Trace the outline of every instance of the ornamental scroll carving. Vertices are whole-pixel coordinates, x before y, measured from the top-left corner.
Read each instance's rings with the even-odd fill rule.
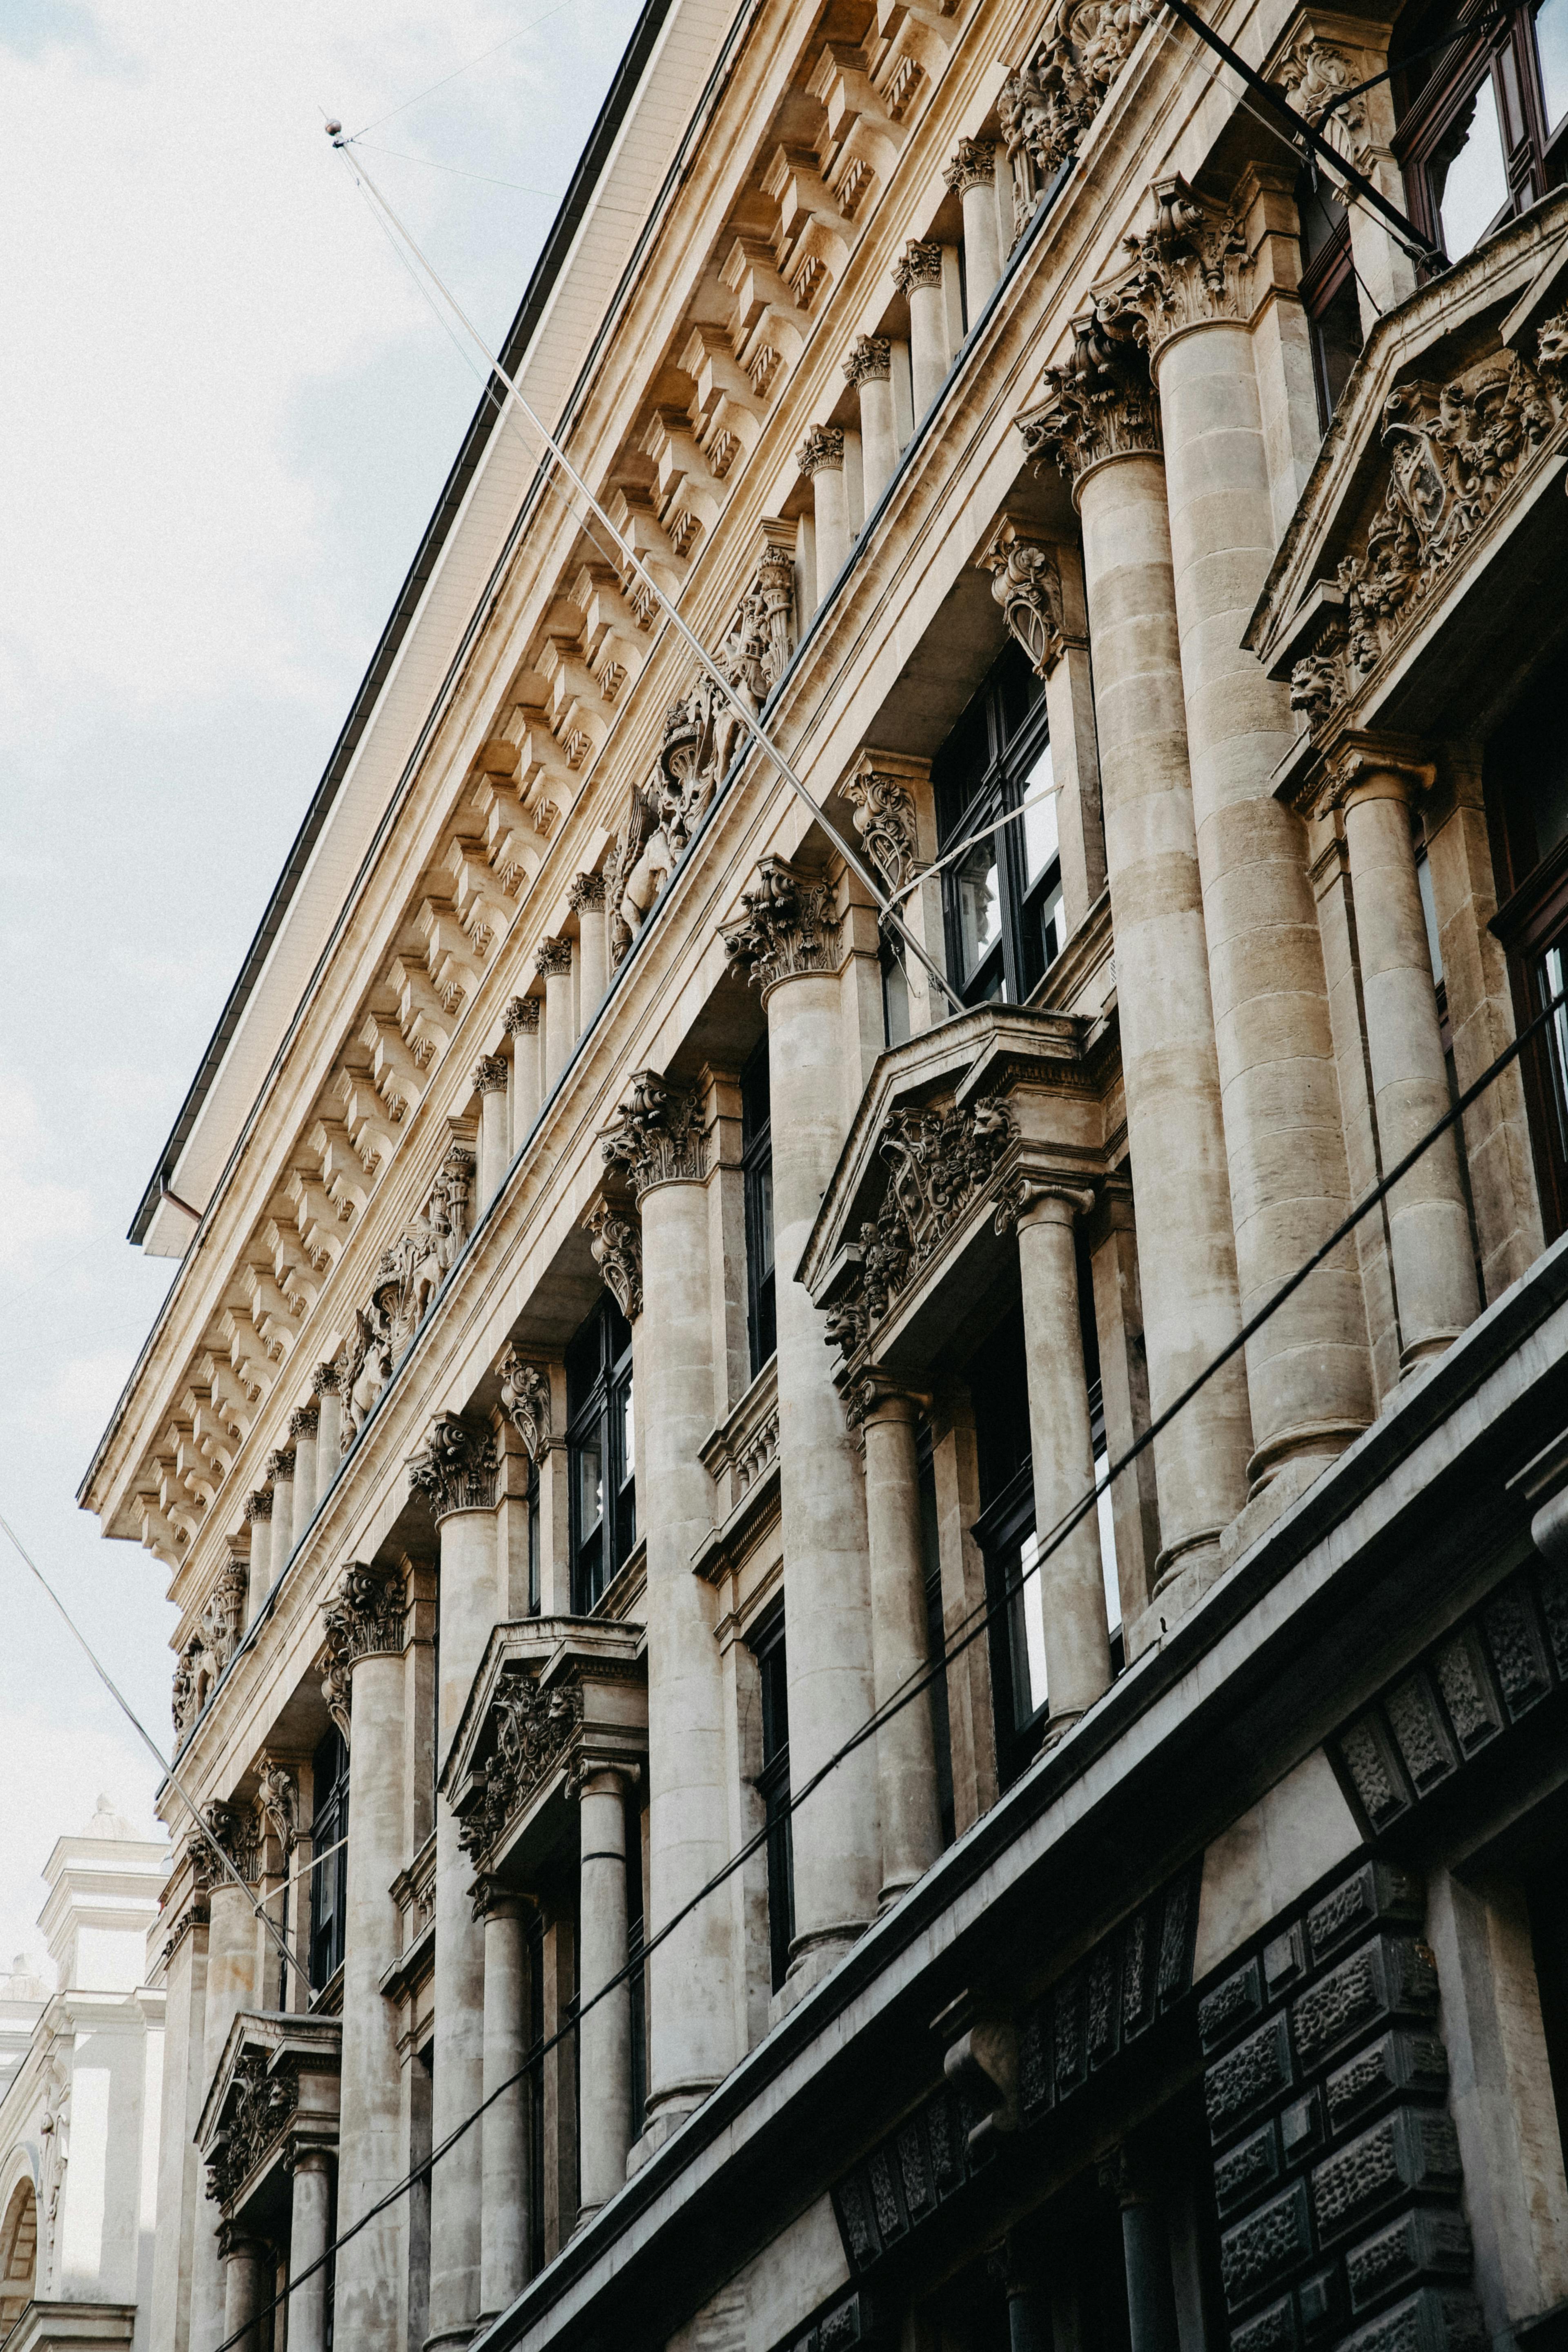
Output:
[[[1097,298],[1096,319],[1111,339],[1138,337],[1153,355],[1173,334],[1196,323],[1246,318],[1251,260],[1240,213],[1208,204],[1178,177],[1155,184],[1157,216],[1150,229],[1124,240],[1134,264],[1126,278]]]
[[[423,1212],[381,1258],[367,1305],[356,1310],[355,1327],[340,1375],[343,1402],[340,1444],[347,1454],[391,1381],[393,1370],[427,1313],[434,1297],[460,1253],[469,1231],[474,1156],[466,1147],[455,1146],[443,1161]]]
[[[778,857],[762,858],[752,887],[742,894],[742,918],[722,932],[731,968],[764,989],[777,981],[800,974],[830,971],[835,964],[839,928],[832,886]]]
[[[1056,551],[1019,534],[1011,520],[1005,520],[977,562],[977,567],[991,575],[993,597],[1000,607],[1006,630],[1024,650],[1038,677],[1047,678],[1060,658],[1066,641],[1061,579]]]
[[[868,766],[848,779],[843,786],[844,796],[852,808],[855,829],[890,891],[900,891],[918,872],[916,809],[912,796],[900,778]]]
[[[278,1759],[264,1756],[259,1766],[259,1782],[257,1801],[264,1825],[277,1838],[286,1855],[291,1853],[299,1836],[299,1800],[296,1778]]]
[[[1126,340],[1113,340],[1092,313],[1072,321],[1073,345],[1064,364],[1044,372],[1040,404],[1016,419],[1028,459],[1034,466],[1054,465],[1075,488],[1091,467],[1115,457],[1160,454],[1163,447],[1159,405],[1143,358]]]
[[[259,1874],[262,1822],[255,1806],[234,1806],[214,1800],[202,1808],[202,1818],[211,1842],[216,1845],[248,1885],[256,1884]],[[218,1885],[227,1875],[217,1867],[215,1857],[212,1885]]]
[[[636,787],[607,869],[605,893],[612,964],[623,961],[741,749],[752,721],[783,675],[793,650],[795,614],[794,562],[787,548],[767,546],[714,659],[725,687],[704,676],[667,713],[662,745],[651,776]]]
[[[998,100],[998,116],[1013,174],[1015,241],[1026,227],[1038,196],[1076,152],[1143,27],[1157,12],[1158,0],[1058,0],[1047,15],[1042,36],[1024,64],[1005,78]]]
[[[224,2122],[206,2157],[206,2196],[226,2205],[286,2128],[298,2105],[298,2083],[292,2073],[268,2074],[267,2056],[260,2051],[246,2050],[237,2057]]]
[[[1371,143],[1365,136],[1367,119],[1364,100],[1358,95],[1346,99],[1343,93],[1354,89],[1358,79],[1342,50],[1330,42],[1309,33],[1297,40],[1278,68],[1278,78],[1296,111],[1331,138],[1336,130],[1343,133],[1343,143],[1352,159],[1358,162],[1366,156]]]
[[[505,1680],[490,1711],[496,1743],[491,1759],[474,1771],[475,1796],[465,1811],[459,1832],[460,1843],[480,1867],[510,1820],[561,1759],[583,1720],[582,1691],[572,1687],[542,1691],[534,1676],[518,1675]]]
[[[183,1741],[231,1660],[244,1630],[249,1579],[248,1564],[241,1556],[232,1556],[213,1584],[196,1628],[177,1656],[171,1694],[172,1715],[176,1741]],[[267,1513],[252,1515],[247,1505],[247,1516],[270,1516],[271,1497],[266,1496]]]
[[[630,1095],[602,1143],[605,1164],[625,1175],[638,1198],[654,1183],[674,1181],[701,1181],[706,1171],[706,1131],[701,1119],[701,1097],[698,1089],[674,1087],[657,1071],[646,1070],[632,1078]]]
[[[640,1228],[637,1221],[623,1214],[606,1202],[599,1205],[584,1222],[592,1257],[626,1320],[636,1321],[642,1311],[643,1295]]]
[[[491,1509],[497,1499],[497,1454],[493,1435],[488,1428],[476,1428],[455,1414],[440,1413],[432,1420],[424,1447],[408,1464],[410,1491],[424,1497],[437,1523],[454,1512],[468,1509]]]
[[[1339,562],[1336,598],[1315,646],[1291,671],[1290,701],[1316,734],[1359,694],[1362,685],[1410,626],[1516,480],[1561,436],[1568,410],[1568,310],[1545,320],[1538,331],[1535,363],[1520,352],[1498,352],[1447,383],[1418,380],[1396,387],[1384,403],[1379,434],[1388,462],[1388,479],[1363,549]]]
[[[540,1462],[548,1447],[552,1433],[552,1412],[548,1370],[526,1360],[514,1344],[508,1347],[498,1364],[502,1411],[521,1438],[531,1462]]]
[[[860,1227],[858,1278],[828,1313],[824,1337],[848,1359],[863,1347],[871,1330],[932,1258],[949,1231],[993,1187],[999,1167],[1016,1132],[1016,1116],[1005,1101],[994,1097],[948,1109],[896,1109],[889,1114],[877,1147],[890,1171],[887,1194],[879,1215]]]

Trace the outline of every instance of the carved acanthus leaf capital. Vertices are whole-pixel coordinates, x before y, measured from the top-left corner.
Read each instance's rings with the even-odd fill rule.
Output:
[[[1037,676],[1047,678],[1063,654],[1066,639],[1059,562],[1055,549],[1019,535],[1011,520],[1005,520],[977,562],[978,567],[991,575],[993,594],[1002,611],[1005,625],[1027,656]]]
[[[601,1202],[584,1222],[592,1256],[605,1282],[628,1321],[636,1321],[642,1311],[643,1293],[640,1226],[636,1219],[626,1215],[607,1202]]]
[[[1198,196],[1183,179],[1176,177],[1155,184],[1157,215],[1152,226],[1125,242],[1135,261],[1127,279],[1097,299],[1097,317],[1114,335],[1132,310],[1142,317],[1143,336],[1152,360],[1173,336],[1189,327],[1217,321],[1244,321],[1248,314],[1251,263],[1244,225],[1239,214]]]
[[[845,447],[844,431],[839,427],[813,425],[796,455],[797,468],[803,474],[812,478],[822,469],[841,469],[844,462]]]
[[[265,1468],[267,1477],[275,1485],[279,1481],[292,1481],[296,1469],[296,1459],[294,1448],[290,1446],[271,1452],[267,1458]]]
[[[460,1510],[489,1510],[497,1500],[497,1457],[493,1434],[488,1428],[475,1427],[454,1413],[439,1413],[433,1420],[423,1449],[408,1464],[410,1490],[425,1498],[437,1522]]]
[[[1344,97],[1365,75],[1353,72],[1350,62],[1335,44],[1306,31],[1294,43],[1279,66],[1277,77],[1296,110],[1348,153],[1352,161],[1359,161],[1368,151],[1366,107],[1361,95]]]
[[[868,764],[844,782],[843,792],[854,813],[854,826],[877,868],[892,892],[900,890],[918,871],[916,807],[911,794],[899,777],[880,772]]]
[[[481,1058],[472,1073],[471,1083],[474,1091],[481,1095],[489,1093],[504,1093],[508,1085],[509,1065],[503,1055],[489,1055]]]
[[[220,1850],[248,1885],[255,1884],[258,1875],[260,1842],[258,1815],[254,1806],[236,1806],[214,1800],[202,1807],[202,1818],[211,1842]],[[213,1856],[213,1886],[224,1884],[227,1876]]]
[[[606,886],[605,874],[598,871],[578,873],[568,886],[568,905],[580,917],[584,912],[599,912],[605,908]]]
[[[503,1026],[510,1034],[536,1034],[539,1028],[543,999],[537,997],[514,997],[507,1005],[503,1017]]]
[[[891,344],[889,337],[861,334],[857,338],[843,363],[843,372],[850,385],[857,388],[868,382],[887,381],[890,378],[891,362]]]
[[[968,189],[994,184],[996,152],[994,142],[966,138],[962,140],[952,158],[944,169],[942,176],[949,188],[961,195]]]
[[[312,1392],[319,1398],[324,1395],[338,1395],[341,1389],[341,1374],[339,1366],[335,1362],[329,1361],[319,1364],[311,1377]]]
[[[732,967],[764,989],[784,979],[832,971],[836,961],[840,925],[833,886],[774,856],[761,859],[752,887],[742,894],[741,919],[723,930],[724,944]]]
[[[287,1429],[290,1440],[308,1439],[315,1437],[319,1432],[320,1406],[313,1402],[293,1408],[289,1414]]]
[[[910,239],[892,271],[893,282],[900,291],[907,295],[922,288],[941,286],[942,266],[942,247],[939,243]]]
[[[401,1655],[406,1644],[406,1588],[402,1571],[393,1566],[356,1564],[348,1567],[338,1591],[322,1612],[325,1649],[323,1696],[340,1726],[346,1727],[351,1703],[352,1670],[361,1658],[372,1655]]]
[[[552,1428],[549,1369],[528,1360],[514,1344],[508,1346],[497,1366],[500,1385],[500,1402],[503,1412],[520,1436],[531,1461],[539,1463],[549,1445]]]
[[[286,1855],[291,1853],[299,1836],[299,1795],[296,1777],[277,1759],[264,1755],[259,1765],[258,1801],[264,1822],[280,1843]]]
[[[244,1508],[243,1516],[248,1523],[269,1523],[273,1515],[274,1496],[270,1488],[262,1488],[252,1492],[247,1499]]]
[[[570,976],[572,968],[573,943],[568,937],[545,937],[535,950],[535,967],[542,978]]]
[[[1116,457],[1163,453],[1159,404],[1142,357],[1126,343],[1110,339],[1091,314],[1073,320],[1074,346],[1063,365],[1044,372],[1040,404],[1016,420],[1030,462],[1057,466],[1077,492],[1085,476],[1097,466]]]
[[[672,1087],[661,1074],[649,1069],[633,1076],[629,1097],[602,1142],[605,1165],[624,1172],[638,1199],[653,1184],[668,1181],[701,1181],[706,1172],[706,1131],[701,1119],[701,1097],[697,1089]]]

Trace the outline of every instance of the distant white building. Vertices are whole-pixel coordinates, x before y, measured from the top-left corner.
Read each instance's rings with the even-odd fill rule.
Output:
[[[145,2343],[153,2244],[164,1994],[146,1985],[148,1933],[156,1923],[168,1856],[162,1843],[141,1840],[104,1795],[81,1834],[58,1839],[44,1869],[49,1893],[39,1917],[57,1980],[51,1994],[28,1956],[19,1954],[0,1983],[0,2341],[12,2352]]]

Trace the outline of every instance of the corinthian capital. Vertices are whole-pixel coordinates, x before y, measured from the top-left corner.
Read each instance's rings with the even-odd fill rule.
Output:
[[[506,1091],[509,1076],[509,1066],[504,1057],[500,1055],[488,1055],[481,1058],[473,1071],[471,1081],[474,1091],[481,1094]]]
[[[514,997],[508,1004],[503,1018],[503,1024],[509,1034],[536,1034],[539,1028],[543,999],[535,997]]]
[[[327,1670],[322,1687],[334,1714],[347,1714],[353,1666],[362,1658],[377,1654],[401,1655],[405,1646],[406,1603],[404,1576],[396,1568],[355,1564],[347,1568],[338,1592],[322,1612]]]
[[[867,382],[889,380],[890,375],[890,338],[862,334],[857,338],[843,363],[843,372],[850,385],[857,388]]]
[[[813,425],[796,455],[796,463],[800,472],[811,478],[823,469],[841,469],[844,462],[845,447],[843,428]]]
[[[896,288],[906,295],[922,287],[940,285],[942,275],[942,247],[938,243],[911,240],[891,272]]]
[[[706,1171],[706,1134],[702,1125],[700,1097],[696,1089],[671,1087],[659,1073],[649,1069],[632,1077],[630,1095],[602,1141],[605,1165],[624,1172],[638,1198],[653,1184],[668,1181],[701,1181]]]
[[[408,1464],[410,1490],[425,1497],[437,1523],[455,1511],[492,1508],[496,1501],[497,1460],[493,1436],[488,1429],[476,1428],[454,1414],[441,1412],[433,1419],[424,1448]]]
[[[1074,344],[1065,363],[1044,373],[1041,402],[1016,420],[1029,459],[1037,465],[1053,464],[1066,476],[1075,491],[1092,467],[1116,457],[1161,454],[1162,442],[1158,403],[1142,357],[1124,341],[1111,340],[1096,316],[1087,315],[1073,321]]]
[[[963,138],[942,175],[949,188],[959,194],[978,185],[993,185],[995,174],[995,144],[992,142]]]
[[[635,1321],[642,1311],[643,1297],[640,1229],[637,1221],[619,1213],[607,1203],[601,1203],[583,1223],[589,1240],[590,1253],[627,1321]]]
[[[1248,314],[1247,286],[1252,265],[1240,216],[1197,195],[1179,176],[1155,184],[1156,218],[1151,228],[1126,240],[1135,263],[1127,279],[1100,302],[1101,310],[1138,311],[1151,358],[1175,334],[1189,327],[1218,320],[1244,320]]]
[[[840,924],[834,911],[834,887],[773,855],[761,859],[752,888],[742,893],[741,919],[723,930],[724,944],[732,968],[765,990],[778,981],[832,969]]]
[[[572,940],[567,937],[545,937],[535,950],[535,967],[542,978],[568,976],[572,969]]]
[[[902,781],[867,763],[843,783],[843,793],[853,811],[856,830],[889,889],[898,891],[913,877],[917,866],[917,818],[914,800]]]
[[[568,886],[568,905],[579,917],[584,912],[601,912],[605,909],[606,896],[606,877],[600,871],[584,871],[576,875]]]
[[[1005,627],[1026,653],[1037,676],[1047,678],[1059,659],[1065,645],[1061,581],[1057,555],[1051,548],[1020,535],[1011,520],[1005,520],[978,561],[976,567],[991,574],[993,595],[1001,608]]]

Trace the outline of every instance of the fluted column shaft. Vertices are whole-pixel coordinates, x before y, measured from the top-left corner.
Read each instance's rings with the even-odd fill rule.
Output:
[[[1277,545],[1263,425],[1248,330],[1222,315],[1170,334],[1153,355],[1165,442],[1169,515],[1198,856],[1208,949],[1241,1307],[1250,1315],[1345,1214],[1350,1188],[1321,940],[1300,820],[1274,797],[1271,774],[1294,739],[1286,688],[1270,680],[1241,642]],[[1322,1461],[1370,1422],[1373,1408],[1365,1319],[1353,1252],[1348,1245],[1313,1273],[1247,1344],[1247,1367],[1254,1444],[1251,1477],[1264,1482],[1293,1457]]]
[[[301,2284],[290,2287],[288,2307],[288,2340],[290,2352],[326,2352],[327,2267],[324,2263],[309,2276],[302,2276],[326,2253],[330,2234],[331,2203],[331,2158],[324,2149],[307,2149],[297,2157],[293,2165],[289,2259],[289,2278],[301,2277]],[[358,2345],[367,2340],[340,2320],[342,2340]],[[388,2281],[395,2301],[395,2281]]]
[[[1152,1415],[1158,1416],[1237,1334],[1240,1320],[1206,943],[1199,883],[1163,464],[1156,454],[1131,453],[1091,467],[1078,485],[1094,670],[1107,864],[1116,929],[1119,1013],[1133,1179]],[[1154,1442],[1164,1570],[1205,1550],[1217,1558],[1217,1534],[1245,1502],[1250,1426],[1244,1370],[1233,1359]]]
[[[314,1403],[291,1413],[289,1425],[290,1445],[295,1456],[294,1497],[291,1534],[296,1544],[313,1518],[317,1504],[318,1482],[319,1410]]]
[[[482,2314],[492,2315],[508,2307],[526,2282],[530,2213],[535,2188],[529,2178],[528,2084],[515,2080],[526,2055],[527,1905],[521,1896],[487,1889],[484,1918],[483,2096],[489,2101],[481,2121],[482,2204],[480,2304]]]
[[[984,179],[969,178],[962,187],[965,271],[969,319],[972,325],[1001,276],[1001,256],[994,175]]]
[[[1066,1727],[1110,1685],[1110,1655],[1097,1513],[1092,1509],[1061,1539],[1051,1536],[1058,1522],[1082,1500],[1093,1479],[1092,1444],[1083,1349],[1075,1229],[1091,1197],[1060,1186],[1039,1190],[1019,1214],[1017,1239],[1027,1379],[1037,1533],[1045,1557],[1038,1567],[1050,1725]]]
[[[586,1028],[605,994],[609,976],[605,877],[595,872],[577,876],[569,897],[578,918],[578,1001],[581,1026]]]
[[[872,1397],[863,1423],[875,1703],[879,1711],[926,1669],[929,1649],[916,1437],[917,1401],[872,1379]],[[929,1869],[941,1851],[934,1729],[930,1693],[921,1693],[878,1727],[876,1746],[882,1864],[880,1898],[883,1905],[895,1901]]]
[[[1450,1102],[1428,944],[1410,827],[1411,779],[1368,750],[1360,759],[1361,779],[1346,791],[1343,805],[1365,1011],[1365,1034],[1383,1168],[1388,1171],[1448,1111]],[[1389,1196],[1387,1210],[1401,1337],[1401,1366],[1405,1371],[1444,1351],[1479,1311],[1468,1212],[1456,1139],[1452,1129],[1431,1147]]]
[[[643,1307],[635,1326],[635,1361],[647,1457],[638,1475],[639,1515],[647,1530],[647,1586],[650,1935],[656,1935],[729,1857],[722,1664],[715,1638],[713,1590],[691,1570],[691,1554],[712,1528],[711,1486],[700,1453],[713,1424],[715,1394],[708,1193],[701,1181],[673,1181],[651,1184],[641,1195]],[[701,1905],[651,1956],[648,2118],[693,2105],[733,2064],[734,1958],[726,1905]]]
[[[840,1150],[843,1035],[837,977],[823,971],[801,971],[778,979],[765,989],[771,1077],[782,1514],[785,1543],[786,1668],[792,1782],[798,1790],[869,1717],[875,1697],[865,1482],[832,1380],[823,1317],[794,1276]],[[795,1937],[792,1974],[809,1982],[876,1912],[881,1873],[874,1746],[867,1741],[793,1815]]]
[[[483,2086],[483,1927],[473,1913],[471,1867],[460,1846],[458,1822],[443,1794],[437,1798],[435,2046],[431,2131],[437,2145],[479,2105]],[[497,1612],[496,1532],[493,1507],[455,1508],[440,1516],[438,1759],[443,1765]],[[431,2175],[430,2340],[434,2343],[465,2343],[479,2315],[482,2160],[481,2134],[471,2130],[436,2165]]]
[[[353,1664],[339,2158],[339,2230],[354,2225],[402,2175],[405,2163],[402,2135],[403,2080],[397,2011],[381,1992],[381,1979],[399,1950],[399,1914],[390,1889],[405,1857],[406,1683],[399,1622],[386,1633],[388,1647],[364,1651]],[[396,2352],[405,2238],[404,2204],[399,2200],[363,2229],[338,2255],[335,2293],[339,2336],[364,2352]]]
[[[910,328],[910,353],[914,413],[917,423],[927,414],[940,394],[951,363],[941,247],[933,245],[912,244],[895,270],[895,280],[907,294]]]
[[[812,467],[817,601],[821,603],[847,559],[849,549],[849,521],[841,434],[837,457],[822,457]]]
[[[623,1981],[590,2008],[588,2004],[626,1968],[628,1955],[625,1782],[619,1771],[590,1769],[580,1789],[581,1821],[579,1983],[584,2011],[580,2026],[579,2218],[596,2210],[624,2185],[627,2153],[633,2134],[631,2067],[632,2027],[630,1986]]]

